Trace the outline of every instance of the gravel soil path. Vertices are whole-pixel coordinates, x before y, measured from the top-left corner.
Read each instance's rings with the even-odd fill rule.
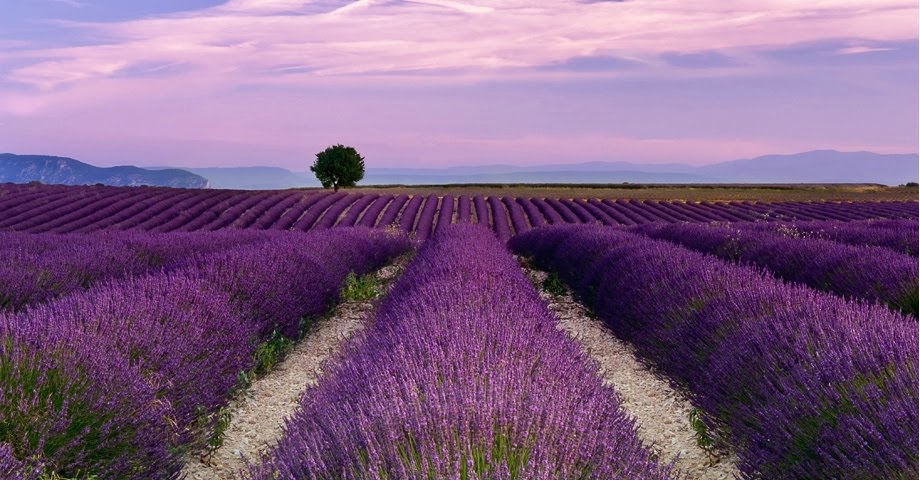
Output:
[[[188,480],[222,480],[240,477],[246,467],[243,457],[254,462],[280,438],[285,419],[293,413],[299,404],[302,393],[308,385],[314,384],[322,373],[321,366],[338,352],[342,342],[364,327],[371,318],[376,306],[376,300],[356,302],[343,302],[336,307],[333,314],[319,320],[285,358],[268,374],[255,380],[249,388],[230,404],[232,419],[224,440],[223,446],[208,457],[190,456],[182,473]],[[381,268],[375,274],[380,281],[377,287],[377,298],[381,297],[405,266],[408,260],[404,255],[390,265]]]
[[[674,390],[667,381],[658,376],[637,358],[631,345],[619,339],[599,320],[590,316],[582,305],[576,302],[568,291],[562,295],[554,295],[538,287],[541,296],[558,319],[558,327],[579,343],[583,348],[599,365],[602,379],[615,388],[627,413],[636,419],[639,437],[656,452],[662,461],[669,462],[677,456],[676,467],[690,478],[711,480],[732,479],[738,474],[735,456],[723,451],[711,454],[699,447],[689,421],[692,405],[681,392]],[[530,269],[525,266],[525,271],[536,285],[541,285],[547,276],[545,272]]]

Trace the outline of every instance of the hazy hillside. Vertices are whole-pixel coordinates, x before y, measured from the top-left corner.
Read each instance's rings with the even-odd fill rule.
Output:
[[[420,185],[469,183],[484,184],[525,183],[672,183],[676,184],[699,183],[874,183],[895,185],[918,180],[918,154],[879,154],[871,152],[839,152],[831,150],[820,150],[790,155],[772,155],[700,166],[676,163],[662,164],[643,164],[627,162],[591,162],[529,166],[497,165],[436,168],[392,168],[368,167],[362,185]],[[133,167],[98,168],[72,159],[56,157],[2,154],[0,158],[0,182],[23,182],[38,180],[45,183],[131,185],[159,185],[196,188],[205,187],[239,189],[279,189],[299,187],[318,187],[319,183],[310,171],[298,172],[276,167],[177,168],[155,167],[144,169]]]
[[[879,154],[871,152],[841,152],[830,150],[818,150],[791,155],[768,155],[750,159],[731,161],[700,167],[696,171],[704,175],[719,178],[729,182],[752,183],[876,183],[895,185],[918,180],[918,154]]]
[[[210,185],[205,178],[181,169],[148,170],[132,166],[98,167],[70,158],[40,155],[18,155],[6,153],[0,155],[0,182],[23,183],[38,181],[46,184],[89,185],[98,183],[115,186],[138,186],[143,185],[185,188],[206,188]]]
[[[676,163],[660,164],[643,164],[628,162],[591,162],[528,166],[500,165],[446,167],[442,168],[382,168],[368,167],[362,185],[404,184],[409,185],[475,183],[481,184],[500,183],[708,183],[873,183],[896,185],[918,180],[918,154],[883,155],[871,152],[840,152],[829,150],[821,150],[790,155],[772,155],[700,166]],[[242,167],[238,168],[219,168],[187,169],[209,179],[215,187],[250,189],[261,188],[287,188],[301,186],[320,186],[311,172],[298,172],[272,167]]]

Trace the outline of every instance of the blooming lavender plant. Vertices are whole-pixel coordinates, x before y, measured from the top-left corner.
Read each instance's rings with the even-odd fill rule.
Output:
[[[654,240],[617,229],[585,226],[570,226],[535,230],[511,240],[513,250],[533,257],[540,266],[557,272],[616,334],[634,344],[639,354],[691,394],[691,399],[737,451],[744,478],[912,478],[917,476],[918,424],[918,324],[881,306],[852,302],[798,285],[784,283],[754,268],[730,264],[667,242]]]
[[[517,264],[490,231],[481,226],[455,225],[438,232],[420,251],[380,307],[372,326],[349,343],[341,359],[304,395],[299,410],[286,423],[283,438],[261,465],[252,467],[253,479],[373,478],[631,478],[672,478],[668,470],[655,462],[637,438],[635,424],[624,413],[612,388],[601,383],[595,364],[560,330]]]
[[[876,246],[888,248],[894,251],[916,257],[918,256],[918,224],[916,220],[910,219],[880,221],[854,221],[850,222],[828,221],[804,222],[762,222],[745,224],[737,223],[738,228],[772,232],[795,238],[815,238],[858,246]]]
[[[918,266],[916,258],[894,252],[887,248],[847,245],[831,241],[812,238],[793,238],[767,231],[752,231],[727,226],[723,227],[680,224],[664,226],[641,226],[637,230],[654,238],[668,240],[690,248],[731,260],[761,266],[785,279],[848,297],[880,302],[916,317],[918,313]]]
[[[224,405],[239,373],[251,367],[256,344],[276,329],[293,336],[300,317],[322,313],[337,296],[338,287],[349,272],[363,274],[410,247],[407,238],[384,231],[361,228],[343,228],[308,234],[290,232],[266,233],[228,232],[207,234],[215,244],[237,237],[241,246],[185,259],[179,267],[145,276],[113,280],[14,315],[0,316],[0,442],[9,442],[14,457],[31,468],[68,477],[131,478],[176,478],[181,463],[172,447],[189,442],[197,415],[210,413]],[[153,251],[182,239],[197,240],[200,235],[167,235],[162,237],[145,234],[143,243]],[[251,237],[265,240],[257,245],[244,241]],[[37,245],[54,240],[37,236]]]

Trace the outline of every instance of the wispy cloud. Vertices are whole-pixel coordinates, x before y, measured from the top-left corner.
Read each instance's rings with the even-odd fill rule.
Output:
[[[736,158],[816,148],[864,148],[883,151],[916,151],[916,73],[917,3],[906,0],[733,0],[534,1],[530,0],[231,0],[209,8],[109,22],[47,21],[62,33],[59,45],[44,36],[40,44],[0,39],[0,118],[7,122],[5,142],[26,152],[54,142],[63,154],[69,148],[108,153],[110,159],[124,163],[117,149],[148,152],[151,163],[179,157],[193,166],[196,154],[245,163],[285,163],[266,156],[298,158],[333,140],[361,142],[372,156],[393,161],[436,158],[443,163],[555,161],[578,150],[579,158],[698,161]]]
[[[268,73],[294,65],[302,66],[301,76],[286,75],[285,82],[337,81],[333,77],[396,72],[426,72],[451,71],[453,81],[512,78],[516,75],[535,76],[528,68],[563,64],[591,56],[610,56],[654,63],[659,55],[688,55],[705,51],[753,50],[837,38],[853,38],[883,42],[917,37],[917,4],[903,0],[796,2],[786,0],[726,2],[715,0],[688,3],[681,0],[588,3],[572,0],[536,3],[524,0],[409,0],[304,1],[300,0],[233,0],[217,7],[171,15],[120,22],[69,24],[72,28],[112,40],[100,45],[20,51],[3,55],[35,62],[10,73],[10,80],[44,89],[107,76],[136,63],[180,63],[192,66],[184,75],[218,76],[226,82],[274,82]],[[437,75],[425,74],[417,77],[418,84],[434,80]],[[840,53],[866,52],[868,47],[852,47]],[[570,75],[585,74],[576,68]],[[455,75],[459,69],[468,75]]]

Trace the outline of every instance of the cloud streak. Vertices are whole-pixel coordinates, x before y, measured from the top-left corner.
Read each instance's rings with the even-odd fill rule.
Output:
[[[585,3],[571,0],[535,3],[521,0],[483,1],[421,0],[405,1],[383,0],[369,1],[234,0],[215,8],[123,22],[69,25],[109,41],[96,45],[5,52],[3,57],[35,62],[9,73],[8,80],[44,90],[111,75],[136,63],[181,63],[194,67],[187,74],[221,76],[227,82],[275,82],[268,73],[294,65],[303,67],[298,82],[337,82],[336,77],[416,72],[415,84],[434,80],[440,71],[450,71],[449,78],[459,81],[505,80],[519,75],[533,77],[533,68],[604,54],[656,64],[659,55],[696,53],[708,51],[746,52],[798,43],[844,38],[878,41],[903,40],[917,36],[917,5],[911,1],[881,0],[872,2],[832,1],[802,3],[785,0],[724,2],[712,0],[688,3],[681,0]],[[856,47],[843,53],[867,51]]]
[[[33,41],[0,38],[0,122],[7,124],[0,149],[36,152],[55,142],[56,153],[98,152],[103,163],[146,163],[141,159],[121,159],[115,147],[134,153],[144,144],[151,164],[164,164],[163,156],[190,164],[219,164],[215,159],[233,158],[236,164],[279,164],[258,151],[295,157],[334,141],[365,143],[369,153],[397,164],[436,157],[443,163],[568,161],[567,153],[592,158],[655,161],[711,161],[816,148],[868,148],[884,152],[916,150],[917,107],[916,78],[917,4],[906,0],[734,0],[533,1],[529,0],[231,0],[208,8],[105,22],[45,21],[62,35]]]

